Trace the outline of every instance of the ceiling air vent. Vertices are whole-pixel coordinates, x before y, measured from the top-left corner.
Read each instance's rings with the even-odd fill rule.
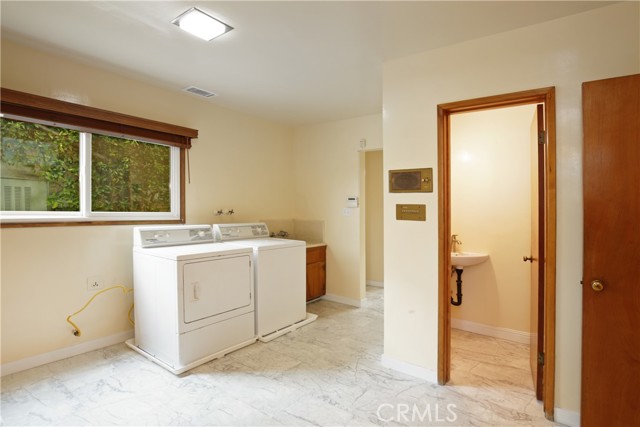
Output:
[[[190,86],[183,89],[184,91],[189,92],[195,94],[199,96],[205,97],[207,98],[216,96],[216,94],[200,88],[194,86]]]

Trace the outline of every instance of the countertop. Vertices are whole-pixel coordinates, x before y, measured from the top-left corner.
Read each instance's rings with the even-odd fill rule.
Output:
[[[318,242],[307,242],[306,244],[306,248],[313,248],[322,246],[326,246],[326,243]]]

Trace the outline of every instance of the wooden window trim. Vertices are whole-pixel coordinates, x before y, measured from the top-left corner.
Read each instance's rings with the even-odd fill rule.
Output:
[[[198,138],[198,130],[180,126],[137,117],[27,93],[0,87],[0,110],[3,114],[52,123],[88,132],[103,132],[114,136],[134,138],[180,148],[180,220],[137,220],[105,221],[77,220],[30,222],[0,222],[0,228],[16,228],[91,225],[128,225],[165,223],[185,223],[185,194],[186,186],[185,173],[187,150],[191,148],[191,138]]]
[[[116,136],[140,138],[147,141],[156,142],[187,149],[191,148],[191,138],[198,138],[198,130],[109,111],[87,106],[26,93],[4,88],[0,88],[0,100],[2,113],[54,123],[67,125],[86,131],[102,131]]]

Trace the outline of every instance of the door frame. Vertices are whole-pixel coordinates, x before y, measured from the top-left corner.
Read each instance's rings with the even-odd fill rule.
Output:
[[[546,126],[545,175],[545,198],[544,202],[545,222],[545,239],[544,244],[546,256],[545,262],[543,314],[544,324],[543,404],[543,408],[546,418],[552,420],[554,415],[555,358],[556,254],[556,137],[555,87],[543,88],[441,104],[437,105],[438,163],[438,189],[439,233],[438,252],[439,259],[438,312],[438,383],[444,385],[450,380],[451,340],[450,277],[451,267],[450,253],[451,219],[451,141],[450,116],[457,113],[478,111],[490,109],[542,103],[544,107]]]

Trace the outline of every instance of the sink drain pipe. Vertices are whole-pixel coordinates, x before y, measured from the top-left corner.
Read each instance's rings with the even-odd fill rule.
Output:
[[[451,299],[451,304],[455,306],[460,306],[462,303],[462,281],[461,277],[463,272],[463,268],[454,268],[457,276],[456,285],[457,283],[457,294],[456,292],[457,302],[452,296]]]

